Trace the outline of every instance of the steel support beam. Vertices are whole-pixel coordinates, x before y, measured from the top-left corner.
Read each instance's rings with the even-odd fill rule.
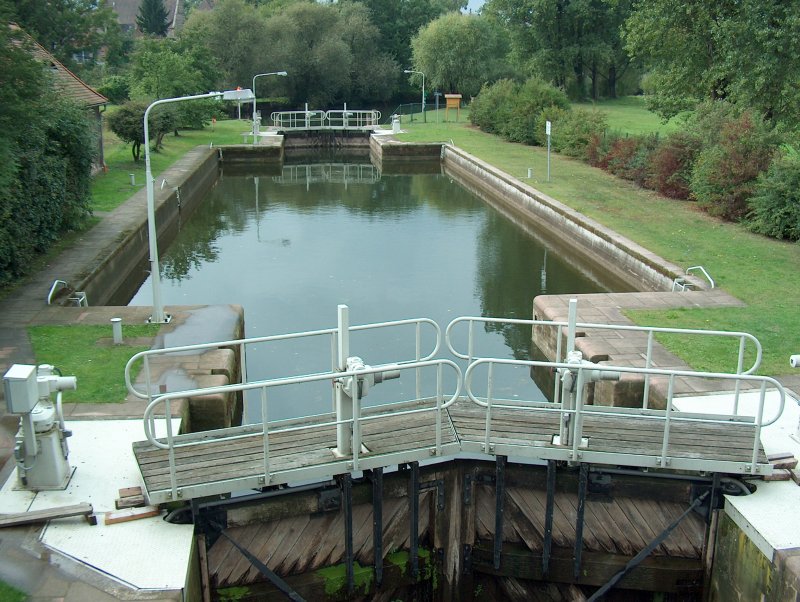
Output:
[[[410,469],[409,497],[410,511],[410,556],[412,577],[415,583],[419,577],[418,554],[418,531],[419,509],[419,494],[420,490],[419,481],[419,462],[410,462]]]
[[[345,552],[346,574],[348,593],[352,594],[354,587],[354,564],[353,541],[352,491],[352,482],[350,473],[346,473],[340,476],[340,481],[342,489],[342,509],[344,513],[345,541]]]
[[[377,468],[372,470],[372,492],[373,514],[373,540],[374,562],[374,568],[376,584],[380,586],[382,582],[383,572],[383,549],[382,545],[383,525],[383,468]]]
[[[542,561],[542,570],[543,576],[547,576],[549,572],[549,566],[552,547],[552,541],[555,488],[556,476],[556,461],[549,460],[547,466],[547,492],[545,518],[544,535]]]
[[[581,462],[579,475],[577,501],[576,532],[574,550],[574,562],[573,577],[577,580],[580,575],[582,548],[583,548],[583,535],[585,506],[588,478],[588,473],[589,465]]]
[[[494,553],[493,560],[495,570],[500,568],[503,537],[503,522],[505,491],[504,484],[506,456],[496,456],[496,462],[495,485],[495,499],[496,503],[495,514]]]

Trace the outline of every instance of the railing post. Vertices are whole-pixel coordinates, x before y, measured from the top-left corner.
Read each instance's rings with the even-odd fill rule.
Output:
[[[440,457],[441,453],[442,427],[442,378],[442,366],[440,363],[437,367],[437,381],[436,404],[436,428],[435,435],[436,455]]]
[[[667,401],[665,415],[665,422],[664,433],[662,443],[662,450],[660,462],[661,467],[663,468],[667,467],[668,463],[667,453],[668,449],[670,432],[672,407],[673,406],[674,388],[674,383],[675,377],[673,373],[669,379],[667,397]]]
[[[353,401],[344,391],[344,383],[338,380],[335,382],[337,433],[337,444],[336,451],[339,456],[349,456],[352,452],[351,438],[352,434]],[[342,372],[346,370],[347,359],[349,355],[349,309],[347,305],[338,305],[337,369]]]
[[[487,403],[485,425],[485,434],[484,453],[489,454],[491,453],[491,421],[492,399],[493,369],[494,363],[489,363],[488,368],[487,391]]]
[[[739,352],[737,366],[737,375],[742,373],[744,356],[745,346],[746,342],[744,336],[740,336]],[[740,380],[736,378],[735,385],[735,392],[733,414],[738,416],[738,409],[740,394]]]
[[[568,318],[567,350],[566,350],[567,354],[575,350],[576,325],[577,319],[577,299],[569,299]]]
[[[650,369],[652,364],[652,355],[654,335],[654,331],[650,330],[648,334],[645,369]],[[648,409],[649,404],[650,374],[646,373],[644,377],[643,408]]]
[[[267,395],[267,388],[264,386],[261,390],[262,435],[263,439],[264,469],[264,486],[269,485],[271,479],[270,472],[269,450],[268,431]]]

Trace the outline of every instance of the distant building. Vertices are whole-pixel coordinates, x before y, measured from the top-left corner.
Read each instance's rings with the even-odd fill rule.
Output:
[[[109,4],[116,13],[118,21],[123,31],[128,32],[137,32],[137,18],[142,0],[110,0]],[[173,37],[183,26],[185,18],[184,5],[183,0],[164,0],[164,6],[168,15],[168,24],[167,37]]]
[[[104,160],[102,130],[102,108],[109,103],[108,99],[90,87],[62,64],[42,46],[15,24],[8,24],[12,30],[20,32],[30,40],[34,58],[49,68],[52,76],[53,84],[62,96],[69,99],[86,108],[92,116],[96,127],[97,150],[95,162],[95,170],[99,170],[105,165]]]

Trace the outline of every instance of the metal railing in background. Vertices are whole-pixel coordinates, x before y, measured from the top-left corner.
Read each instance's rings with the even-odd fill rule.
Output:
[[[278,111],[271,114],[272,125],[280,131],[324,130],[364,130],[378,127],[381,114],[379,110],[345,110],[323,111],[319,110],[299,111]]]
[[[589,415],[616,418],[640,418],[644,416],[662,423],[661,453],[655,458],[658,467],[697,470],[703,470],[703,461],[685,457],[670,458],[670,429],[676,422],[707,423],[730,425],[732,418],[739,416],[738,399],[730,413],[720,412],[709,414],[676,411],[673,406],[675,378],[686,378],[759,383],[759,399],[753,418],[754,425],[749,472],[757,474],[761,429],[778,421],[784,409],[786,394],[781,384],[773,378],[753,375],[637,368],[587,363],[567,363],[487,358],[481,358],[471,362],[464,375],[465,393],[472,402],[485,409],[484,453],[496,453],[491,441],[493,412],[502,409],[523,412],[528,416],[544,413],[560,414],[562,429],[562,443],[566,440],[569,451],[566,460],[615,464],[615,453],[582,449],[584,417]],[[492,397],[496,379],[494,366],[521,366],[529,370],[538,367],[557,371],[561,374],[569,371],[576,385],[573,392],[574,404],[551,403],[498,400]],[[592,405],[587,404],[584,384],[603,377],[590,373],[639,374],[668,379],[666,410],[653,410]],[[475,372],[482,366],[487,366],[486,396],[482,398],[475,394],[472,386]],[[779,394],[780,398],[773,415],[764,417],[767,386]],[[622,456],[627,454],[619,453],[619,459],[623,464]]]
[[[583,330],[598,330],[647,333],[647,338],[643,377],[644,381],[643,409],[649,408],[651,374],[646,371],[653,367],[653,350],[656,334],[665,334],[708,337],[717,337],[730,338],[738,341],[738,351],[734,375],[752,375],[760,365],[763,353],[761,344],[756,337],[748,333],[710,330],[672,328],[575,322],[575,327]],[[445,340],[448,348],[452,354],[469,362],[480,356],[475,353],[475,324],[505,324],[521,326],[542,326],[556,328],[556,352],[555,361],[560,362],[566,357],[562,342],[569,325],[568,322],[480,317],[457,317],[445,328]],[[453,331],[457,324],[465,322],[468,326],[467,352],[464,353],[456,349],[452,343]],[[755,347],[755,356],[752,365],[745,370],[744,363],[748,340]],[[735,384],[735,402],[738,406],[741,382],[737,380]],[[558,403],[560,394],[557,382],[553,392],[553,400]]]
[[[240,376],[240,385],[248,384],[246,356],[246,348],[251,345],[294,340],[313,337],[330,337],[331,369],[335,369],[337,365],[337,350],[338,328],[328,328],[328,329],[232,340],[148,350],[133,355],[126,364],[124,376],[127,389],[133,395],[139,398],[152,400],[159,391],[154,391],[151,362],[156,358],[196,351],[202,351],[216,349],[238,349],[241,365]],[[407,326],[414,326],[415,357],[397,363],[431,360],[438,352],[441,346],[441,330],[437,323],[427,318],[413,318],[408,319],[353,326],[349,329],[350,333]],[[422,330],[424,324],[433,328],[435,335],[435,343],[432,351],[426,355],[422,356]],[[132,378],[133,366],[139,361],[143,362],[142,371],[145,390],[138,389]],[[417,392],[421,386],[418,379]],[[184,395],[188,395],[187,390],[183,390]]]

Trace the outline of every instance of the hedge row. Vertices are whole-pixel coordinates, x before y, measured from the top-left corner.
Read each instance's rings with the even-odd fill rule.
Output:
[[[511,141],[540,145],[544,143],[545,121],[552,121],[551,145],[555,151],[574,157],[671,198],[693,201],[710,214],[728,220],[741,222],[754,231],[773,237],[796,241],[800,240],[800,153],[786,143],[786,136],[777,132],[757,114],[720,101],[699,105],[682,130],[663,137],[652,135],[628,136],[608,131],[603,113],[569,108],[553,90],[543,91],[548,85],[530,80],[522,85],[504,81],[485,87],[473,102],[471,121],[485,131],[496,133]]]
[[[65,232],[81,227],[91,213],[89,189],[92,163],[96,146],[94,134],[96,127],[89,119],[86,111],[54,96],[41,104],[41,113],[31,112],[28,121],[0,137],[0,158],[3,164],[0,172],[0,287],[26,275],[34,258],[47,250]]]

